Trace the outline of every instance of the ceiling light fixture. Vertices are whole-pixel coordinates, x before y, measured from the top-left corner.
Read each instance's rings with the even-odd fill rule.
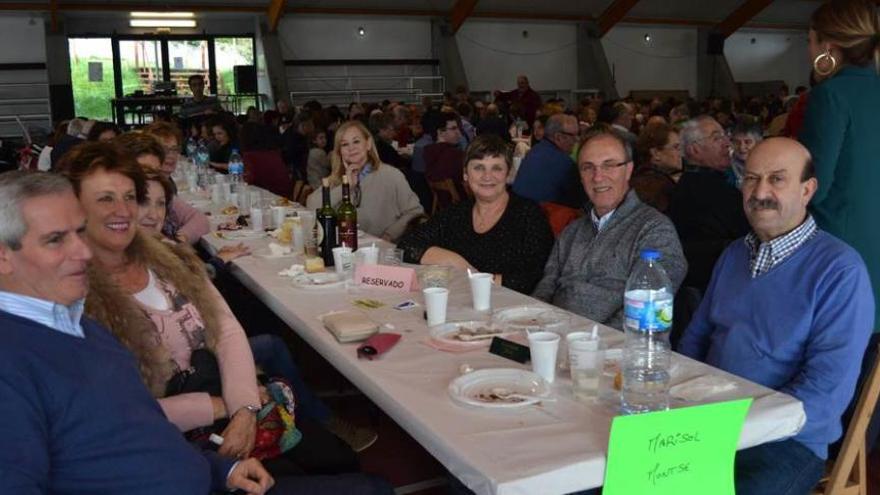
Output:
[[[138,12],[130,12],[132,18],[185,18],[194,18],[195,14],[192,12],[145,12],[142,11]]]
[[[361,27],[358,27],[357,32],[358,36],[363,37],[365,37],[366,33],[365,29],[363,26],[359,26]]]
[[[646,33],[644,36],[644,39],[645,43],[650,43],[652,39],[651,35]]]
[[[129,22],[130,27],[181,28],[194,28],[198,25],[195,20],[181,19],[131,19]]]

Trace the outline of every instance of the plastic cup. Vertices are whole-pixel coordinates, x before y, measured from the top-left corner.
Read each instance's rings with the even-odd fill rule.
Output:
[[[558,334],[550,332],[534,332],[527,335],[528,339],[531,357],[533,371],[549,383],[553,383],[555,379],[556,363],[556,359],[559,347],[560,337]]]
[[[260,208],[252,208],[250,212],[250,225],[253,230],[258,232],[264,230],[264,210]]]
[[[434,287],[423,289],[427,316],[427,322],[428,326],[433,326],[445,323],[446,318],[447,304],[449,291],[446,288]]]
[[[359,248],[357,252],[363,255],[363,263],[367,265],[378,265],[379,248],[374,245],[371,246],[364,246]]]
[[[423,289],[435,287],[445,288],[448,287],[451,269],[447,266],[435,265],[427,265],[420,268],[418,272],[418,278],[420,285]]]
[[[353,257],[351,248],[347,247],[337,247],[332,249],[332,251],[336,273],[340,275],[346,275],[352,271]]]
[[[403,250],[396,248],[388,248],[384,250],[383,257],[382,261],[384,265],[395,266],[400,266],[403,262]]]
[[[283,206],[272,206],[272,212],[273,228],[280,228],[283,224],[287,214],[287,208]]]
[[[598,397],[600,380],[603,372],[604,358],[600,339],[587,332],[573,332],[566,337],[568,347],[569,363],[571,374],[573,394],[576,399],[582,401],[592,401]]]
[[[211,200],[213,204],[218,205],[222,205],[224,198],[223,188],[222,184],[212,184],[211,187]]]
[[[470,275],[469,279],[472,294],[473,306],[474,310],[479,311],[488,311],[491,307],[491,290],[493,275],[489,273],[475,273]]]

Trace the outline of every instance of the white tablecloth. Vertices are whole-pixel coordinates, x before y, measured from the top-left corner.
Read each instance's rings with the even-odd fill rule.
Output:
[[[230,271],[276,314],[411,435],[455,476],[478,494],[561,494],[602,485],[610,423],[616,411],[605,405],[587,405],[571,398],[569,377],[559,374],[552,388],[559,400],[517,410],[500,412],[465,408],[453,403],[447,393],[448,383],[459,375],[462,363],[477,369],[526,367],[483,351],[454,354],[438,351],[423,344],[428,334],[421,306],[409,311],[394,310],[393,305],[408,299],[423,303],[420,291],[405,294],[352,287],[317,291],[297,289],[277,273],[294,261],[290,258],[273,259],[246,257],[234,261]],[[742,431],[739,449],[791,436],[799,430],[806,419],[801,403],[792,397],[743,380],[676,354],[672,384],[710,373],[734,379],[738,386],[732,391],[711,397],[712,401],[755,397]],[[331,311],[353,309],[362,311],[379,324],[390,324],[402,338],[395,348],[378,361],[357,360],[354,344],[339,344],[318,320],[318,316]],[[464,273],[458,273],[451,282],[448,320],[472,319],[479,314],[470,309],[470,293]],[[494,309],[525,304],[544,304],[503,287],[492,287],[492,300]],[[355,309],[351,302],[362,297],[383,301],[386,306],[373,310]],[[621,339],[623,334],[610,328],[600,327],[605,340]],[[208,235],[202,240],[214,250],[227,242]],[[573,315],[572,328],[589,328],[593,323]],[[268,240],[247,242],[257,250],[268,244]]]

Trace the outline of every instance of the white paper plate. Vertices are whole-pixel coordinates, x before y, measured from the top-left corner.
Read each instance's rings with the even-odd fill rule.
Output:
[[[210,200],[206,199],[194,199],[189,201],[190,205],[201,212],[208,212],[212,210],[213,204]]]
[[[245,229],[232,231],[216,231],[215,235],[220,238],[226,240],[257,240],[266,237],[266,233],[262,231],[257,231]]]
[[[499,309],[492,315],[492,322],[497,325],[515,331],[555,331],[567,329],[570,325],[570,315],[562,311],[540,306],[531,306],[525,305]]]
[[[461,405],[472,407],[495,409],[513,409],[525,407],[538,403],[541,399],[530,399],[526,400],[510,398],[506,400],[492,400],[493,389],[505,389],[513,393],[542,397],[550,397],[550,387],[548,383],[535,373],[520,369],[502,368],[478,370],[461,376],[455,379],[449,384],[448,391],[452,400]]]
[[[293,277],[292,282],[294,287],[309,290],[320,290],[332,288],[337,288],[345,284],[345,280],[339,275],[334,272],[320,272],[318,273],[306,273]]]
[[[441,343],[454,345],[460,347],[486,347],[491,343],[492,339],[490,338],[472,341],[466,341],[455,338],[461,327],[472,328],[476,328],[482,326],[490,326],[490,322],[473,320],[469,321],[451,322],[436,326],[430,328],[430,334],[431,338]]]
[[[274,259],[291,258],[297,256],[297,253],[291,251],[285,254],[277,255],[273,254],[269,249],[265,248],[253,252],[253,256],[254,256],[266,259]]]

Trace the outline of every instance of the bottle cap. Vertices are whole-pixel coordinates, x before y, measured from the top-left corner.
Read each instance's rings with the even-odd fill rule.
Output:
[[[649,249],[645,249],[641,250],[640,254],[640,258],[644,260],[648,260],[655,261],[660,259],[661,255],[659,251],[655,249]]]

